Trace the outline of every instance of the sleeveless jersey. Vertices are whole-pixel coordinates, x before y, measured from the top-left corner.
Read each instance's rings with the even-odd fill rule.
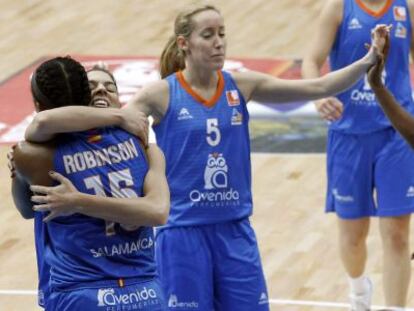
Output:
[[[44,256],[45,250],[45,246],[47,242],[46,225],[43,220],[44,218],[44,212],[34,212],[34,231],[36,255],[38,271],[38,304],[43,307],[45,306],[45,301],[47,301],[49,294],[50,266],[46,262]]]
[[[190,88],[180,71],[166,78],[169,85],[169,105],[166,113],[160,123],[154,126],[157,142],[165,154],[167,166],[167,174],[171,195],[171,209],[167,226],[210,224],[243,218],[252,214],[250,147],[248,128],[249,117],[245,101],[237,86],[229,73],[218,71],[219,80],[216,93],[209,103],[203,104],[203,99]]]
[[[358,0],[344,0],[343,19],[337,33],[335,41],[329,57],[331,70],[336,70],[348,65],[364,56],[368,52],[363,44],[371,42],[370,34],[372,29],[378,24],[392,24],[390,36],[390,49],[383,76],[387,88],[392,92],[400,104],[410,112],[414,111],[412,100],[409,66],[409,56],[412,31],[411,27],[409,11],[405,0],[388,0],[382,12],[376,15],[372,12],[368,12]],[[391,126],[376,100],[365,75],[362,79],[349,89],[336,97],[344,104],[344,110],[342,118],[331,124],[330,129],[351,133],[367,133],[379,130]]]
[[[100,219],[94,218],[79,214],[74,214],[69,216],[59,217],[47,223],[47,232],[49,236],[49,242],[46,248],[46,258],[51,267],[51,281],[52,289],[81,288],[95,282],[114,279],[141,278],[145,279],[154,277],[156,273],[154,259],[154,240],[152,227],[136,227],[117,224]],[[144,178],[148,170],[147,160],[137,139],[119,128],[104,128],[91,131],[68,134],[60,137],[54,160],[55,170],[70,179],[74,185],[80,192],[102,196],[123,197],[133,197],[142,196]]]

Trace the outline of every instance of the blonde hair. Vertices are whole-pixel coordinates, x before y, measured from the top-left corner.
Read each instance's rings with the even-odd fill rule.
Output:
[[[174,35],[172,35],[165,46],[160,58],[160,74],[162,79],[173,73],[185,68],[185,56],[183,51],[178,48],[177,41],[177,37],[182,36],[187,39],[191,34],[194,29],[194,24],[192,20],[193,16],[201,12],[209,10],[213,10],[220,14],[220,11],[215,7],[211,5],[204,5],[189,9],[178,14],[175,20],[174,27]]]

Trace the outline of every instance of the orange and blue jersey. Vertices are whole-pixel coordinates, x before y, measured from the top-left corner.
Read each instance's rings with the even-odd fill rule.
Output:
[[[171,194],[171,210],[167,226],[211,224],[240,219],[250,216],[252,211],[250,149],[248,126],[249,117],[245,100],[230,74],[223,71],[218,71],[218,84],[214,96],[209,100],[204,99],[194,91],[185,80],[182,72],[178,72],[166,78],[169,85],[169,102],[168,109],[160,123],[154,126],[157,142],[165,154],[167,166],[167,176]]]
[[[119,280],[119,286],[123,285],[124,280],[139,279],[146,280],[154,278],[156,274],[154,259],[154,239],[152,227],[139,227],[115,223],[79,214],[59,217],[47,223],[47,240],[44,258],[51,267],[50,274],[52,291],[89,287],[93,284],[99,286],[109,280]],[[148,164],[143,150],[137,138],[118,128],[104,128],[97,130],[63,135],[59,137],[59,144],[56,150],[54,164],[55,170],[70,179],[76,188],[81,192],[95,195],[113,197],[125,197],[129,198],[142,196],[144,179],[148,169]]]
[[[331,70],[336,70],[344,67],[363,57],[367,51],[363,43],[371,43],[371,30],[378,24],[392,25],[390,36],[390,48],[383,76],[386,86],[394,95],[399,103],[410,112],[414,112],[414,106],[412,102],[412,94],[409,70],[409,56],[412,33],[412,26],[410,20],[409,9],[405,0],[387,0],[383,9],[379,12],[373,12],[359,0],[344,0],[343,19],[337,33],[336,38],[329,57]],[[391,126],[389,121],[382,111],[369,85],[366,75],[351,88],[337,96],[344,105],[343,116],[337,121],[332,123],[330,128],[341,132],[357,134],[374,132]]]

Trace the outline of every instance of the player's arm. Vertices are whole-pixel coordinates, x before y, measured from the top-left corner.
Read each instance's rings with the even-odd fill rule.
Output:
[[[389,30],[385,25],[378,25],[374,30],[373,35],[372,46],[370,50],[364,57],[348,66],[325,75],[323,77],[305,80],[290,80],[278,79],[268,75],[256,72],[243,72],[234,74],[235,79],[241,91],[246,99],[251,99],[265,102],[269,101],[286,102],[295,100],[316,99],[334,95],[350,87],[373,65],[378,61],[379,56],[382,52],[385,41],[384,37]]]
[[[315,78],[320,76],[320,71],[326,60],[335,40],[337,32],[342,21],[343,11],[343,0],[330,0],[325,5],[321,13],[315,34],[310,46],[305,55],[302,64],[302,77],[306,79]],[[343,104],[335,97],[328,97],[315,101],[315,107],[322,118],[329,121],[333,121],[338,119],[341,117],[343,110]]]
[[[119,223],[140,226],[156,226],[165,224],[169,213],[170,198],[168,185],[165,174],[165,160],[162,152],[157,146],[151,145],[147,150],[149,165],[149,169],[144,181],[144,196],[136,198],[120,198],[96,196],[78,192],[69,180],[58,173],[54,173],[52,177],[61,183],[59,186],[51,187],[32,186],[31,189],[41,195],[32,196],[32,201],[45,204],[35,206],[34,209],[41,211],[50,211],[49,216],[45,220],[49,220],[61,215],[74,213],[78,213]]]
[[[395,98],[388,89],[384,86],[378,87],[374,87],[371,85],[372,89],[376,96],[377,100],[380,104],[384,112],[390,120],[393,125],[401,134],[405,138],[412,148],[414,148],[414,118],[399,104]]]
[[[151,116],[154,120],[155,124],[159,123],[162,119],[166,112],[168,107],[169,97],[169,88],[167,80],[159,80],[146,85],[134,95],[124,108],[125,111],[129,114],[139,111],[147,116]]]
[[[325,62],[334,43],[338,29],[342,21],[343,9],[343,4],[344,0],[328,0],[326,3],[318,19],[318,23],[315,35],[304,57],[301,69],[303,78],[307,79],[312,78],[316,78],[320,76],[320,71]]]
[[[25,142],[21,142],[14,148],[13,155],[13,161],[15,170],[11,185],[12,189],[11,190],[14,203],[18,211],[19,211],[23,218],[29,219],[34,217],[34,212],[32,208],[33,205],[31,199],[32,193],[30,189],[30,185],[31,181],[44,185],[48,185],[50,181],[45,174],[41,173],[44,169],[46,171],[50,168],[44,159],[48,157],[50,150],[47,146],[41,146],[41,150],[37,150],[37,147]],[[38,170],[40,166],[43,170]]]
[[[30,189],[30,186],[24,178],[18,172],[12,179],[12,184],[11,182],[12,190],[12,195],[15,206],[20,213],[22,217],[26,219],[30,219],[34,217],[34,212],[32,208],[32,204],[30,200],[32,193]]]
[[[368,75],[368,80],[370,84],[372,90],[375,94],[378,102],[381,106],[384,112],[390,120],[393,125],[401,134],[414,149],[414,117],[405,110],[398,102],[388,89],[384,85],[382,79],[382,72],[384,67],[385,61],[385,57],[383,61],[378,63],[369,70]],[[385,51],[388,52],[388,46]],[[387,39],[387,44],[389,41]]]
[[[98,127],[113,126],[119,126],[137,136],[147,129],[147,121],[146,117],[137,112],[131,115],[125,112],[121,109],[113,108],[99,108],[79,106],[68,106],[42,111],[36,114],[33,120],[29,125],[25,133],[25,139],[32,142],[44,142],[52,139],[55,135],[60,133],[82,131]]]

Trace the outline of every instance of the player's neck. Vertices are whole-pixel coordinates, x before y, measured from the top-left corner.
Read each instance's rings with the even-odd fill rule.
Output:
[[[386,4],[389,0],[360,0],[366,7],[374,11],[380,11]]]
[[[193,68],[190,68],[183,70],[183,73],[184,77],[188,84],[195,88],[201,88],[206,89],[215,88],[217,84],[218,77],[216,71],[210,72],[206,70],[194,70]]]

